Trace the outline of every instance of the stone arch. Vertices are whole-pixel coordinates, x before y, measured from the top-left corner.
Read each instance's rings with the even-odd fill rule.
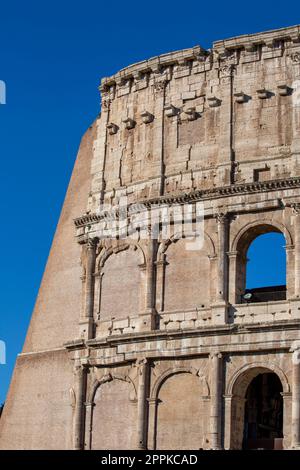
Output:
[[[281,385],[282,389],[282,394],[289,394],[290,388],[287,378],[281,368],[272,362],[267,361],[255,362],[244,365],[232,374],[228,382],[225,396],[229,402],[227,402],[227,407],[230,402],[230,412],[228,411],[228,418],[231,423],[227,425],[227,429],[230,429],[230,443],[229,445],[231,449],[241,449],[243,445],[245,421],[245,409],[247,401],[246,399],[248,388],[253,381],[261,374],[275,374]],[[286,438],[286,430],[283,428],[283,434]],[[287,411],[283,409],[283,415]]]
[[[209,388],[205,377],[201,375],[200,371],[193,367],[178,367],[174,368],[169,368],[160,375],[153,386],[150,401],[156,406],[152,408],[153,424],[153,448],[161,450],[166,449],[190,449],[208,448],[208,443],[206,430],[208,426],[209,404]]]
[[[198,379],[202,382],[205,392],[202,396],[208,397],[210,394],[209,386],[205,376],[200,374],[200,370],[193,367],[178,367],[176,368],[170,368],[163,372],[157,379],[152,387],[151,396],[152,399],[157,399],[160,389],[164,382],[171,376],[176,374],[185,373],[189,373],[200,378]]]
[[[244,387],[248,388],[247,387],[253,378],[260,373],[272,371],[279,377],[283,388],[284,393],[290,393],[290,387],[286,376],[281,368],[274,363],[265,361],[263,362],[254,362],[246,364],[233,373],[228,382],[226,389],[226,395],[234,395],[236,387],[238,387],[241,382],[240,382],[246,374],[249,379],[247,386],[247,380],[244,384]]]
[[[136,412],[137,398],[135,385],[129,376],[111,373],[108,373],[93,382],[86,405],[86,448],[95,449],[134,449],[136,444]]]
[[[255,220],[243,226],[235,235],[231,244],[231,254],[234,254],[230,261],[231,265],[231,276],[232,276],[230,297],[233,303],[241,303],[241,297],[245,291],[246,285],[247,257],[247,253],[251,243],[258,237],[267,233],[276,232],[282,234],[285,238],[286,246],[292,246],[293,241],[290,233],[286,226],[276,221],[266,219]],[[289,284],[288,279],[289,272],[288,259],[287,256],[285,270],[286,274],[287,284]],[[285,290],[282,296],[286,295]]]
[[[271,231],[280,232],[285,236],[287,246],[288,245],[293,245],[293,240],[291,235],[289,231],[286,226],[276,221],[268,219],[261,219],[256,221],[250,222],[242,227],[237,233],[234,238],[231,245],[231,251],[234,252],[239,250],[240,246],[245,240],[245,235],[249,233],[249,239],[247,236],[248,247],[255,238],[261,234],[271,232]]]
[[[139,244],[132,242],[123,241],[103,249],[98,256],[96,262],[95,291],[95,302],[94,309],[97,319],[103,321],[121,320],[127,318],[137,316],[143,308],[142,304],[144,300],[143,294],[144,290],[143,271],[146,266],[146,257],[143,249]]]
[[[143,248],[137,243],[135,243],[132,241],[129,242],[119,243],[118,244],[114,246],[110,246],[109,248],[105,248],[101,251],[96,260],[96,266],[100,271],[102,267],[103,268],[106,262],[111,255],[119,253],[119,252],[131,249],[135,251],[138,250],[140,260],[139,260],[141,265],[147,264],[146,263],[146,257]]]
[[[93,404],[96,392],[100,386],[108,382],[110,382],[114,380],[124,381],[130,383],[132,386],[134,391],[135,397],[136,399],[137,395],[136,387],[134,383],[128,375],[123,375],[117,374],[119,375],[109,373],[104,375],[99,379],[95,379],[92,384],[91,387],[88,397],[87,403],[89,404]]]
[[[193,237],[195,233],[189,233],[182,235],[182,234],[178,232],[174,234],[167,240],[162,241],[159,246],[157,253],[157,261],[161,261],[168,248],[172,243],[177,243],[180,239],[184,238]],[[216,255],[216,251],[214,242],[210,236],[207,232],[204,232],[204,238],[207,243],[208,251],[208,253],[207,253],[209,257],[213,257]]]

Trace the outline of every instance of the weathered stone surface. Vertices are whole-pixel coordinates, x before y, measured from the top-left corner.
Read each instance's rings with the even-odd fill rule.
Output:
[[[50,448],[101,449],[105,448],[196,449],[242,448],[246,393],[256,376],[274,374],[279,378],[283,403],[283,447],[300,447],[299,364],[294,360],[300,338],[300,83],[300,30],[298,26],[215,42],[210,51],[197,47],[167,54],[130,66],[101,81],[102,113],[83,139],[23,351],[18,360],[6,405],[0,421],[0,448]],[[166,238],[161,227],[156,241],[143,238],[139,232],[128,238],[103,238],[108,225],[104,204],[113,205],[118,211],[115,232],[121,219],[120,210],[125,195],[130,205],[144,204],[142,215],[146,221],[146,210],[161,202],[170,207],[191,203],[194,224],[197,202],[203,202],[205,235],[202,248],[194,251],[187,249],[187,240],[177,236],[180,224],[175,221]],[[287,259],[287,299],[245,304],[240,301],[245,289],[246,250],[256,236],[273,231],[285,235]],[[125,218],[133,224],[135,215],[130,211]],[[73,218],[78,242],[74,241]],[[156,224],[146,223],[149,232]]]

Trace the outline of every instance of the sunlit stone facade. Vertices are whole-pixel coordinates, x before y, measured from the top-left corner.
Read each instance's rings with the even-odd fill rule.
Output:
[[[101,114],[83,137],[23,351],[18,358],[7,402],[0,420],[0,448],[149,449],[239,449],[247,447],[296,448],[300,446],[300,367],[298,359],[300,315],[300,26],[218,41],[208,50],[196,47],[166,54],[132,65],[101,81]],[[138,203],[147,211],[159,204],[170,207],[202,203],[204,210],[204,240],[201,250],[187,250],[187,239],[176,236],[178,227],[174,222],[168,239],[159,231],[157,237],[103,237],[107,222],[103,206],[117,208],[125,196],[130,207]],[[286,243],[286,288],[280,298],[276,294],[263,300],[244,302],[247,248],[258,235],[274,231],[283,233]]]

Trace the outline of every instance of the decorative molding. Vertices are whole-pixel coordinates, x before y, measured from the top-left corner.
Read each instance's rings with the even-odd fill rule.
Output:
[[[112,100],[152,85],[158,94],[164,90],[166,84],[172,77],[179,78],[211,70],[212,66],[219,71],[220,79],[230,77],[239,61],[243,63],[280,57],[284,54],[289,55],[293,64],[300,64],[299,42],[300,26],[294,26],[255,34],[243,35],[232,38],[214,42],[211,49],[206,50],[199,45],[191,48],[171,52],[142,61],[124,68],[112,76],[103,78],[99,89],[103,97],[102,106],[104,111],[108,108]]]
[[[210,189],[193,191],[174,196],[163,196],[135,202],[133,206],[140,202],[146,209],[150,209],[152,205],[161,204],[180,204],[210,199],[216,199],[224,197],[229,197],[244,194],[248,194],[272,191],[289,189],[300,188],[300,177],[291,178],[276,180],[272,180],[261,182],[245,183],[219,187]],[[86,214],[73,220],[74,221],[75,227],[78,228],[91,224],[97,223],[105,218],[105,213],[100,213],[98,214]]]

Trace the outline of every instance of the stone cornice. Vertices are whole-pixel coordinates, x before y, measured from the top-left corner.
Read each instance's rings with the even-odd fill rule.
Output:
[[[175,339],[196,337],[235,334],[255,333],[263,331],[266,332],[285,330],[298,330],[300,322],[299,320],[285,320],[272,323],[265,322],[265,323],[248,324],[240,325],[227,324],[216,326],[201,327],[201,329],[183,330],[154,330],[146,332],[117,335],[112,335],[105,338],[96,338],[88,340],[84,343],[87,348],[95,349],[112,347],[128,343],[137,343],[146,341],[161,340],[175,340]],[[69,343],[65,343],[64,347],[68,350],[83,349],[83,343],[78,341],[78,347],[76,347],[76,342],[71,342]]]
[[[218,41],[213,42],[213,49],[216,50],[222,49],[221,50],[227,49],[228,50],[245,48],[262,44],[267,46],[272,45],[273,42],[283,40],[290,40],[296,42],[300,40],[300,25],[289,27],[272,30],[260,33],[249,34]]]
[[[120,82],[123,80],[127,80],[148,72],[157,72],[160,68],[183,63],[188,61],[200,59],[202,57],[204,58],[209,55],[209,51],[204,50],[201,46],[198,45],[191,48],[181,50],[163,54],[128,66],[122,69],[118,72],[110,77],[104,77],[101,81],[100,90]]]
[[[266,182],[258,182],[238,184],[202,190],[198,190],[171,196],[165,196],[137,201],[133,205],[142,204],[145,208],[150,209],[152,205],[165,204],[169,205],[174,204],[181,204],[233,196],[237,195],[257,193],[287,189],[300,188],[300,177],[294,177],[285,179],[265,181]],[[94,214],[86,214],[74,220],[75,226],[77,228],[90,224],[96,223],[104,219],[105,213]]]
[[[207,50],[198,45],[191,48],[181,50],[167,53],[130,65],[122,69],[115,74],[109,77],[105,77],[101,80],[100,91],[105,92],[115,85],[120,85],[129,80],[138,79],[142,76],[148,73],[158,73],[163,69],[175,66],[182,66],[195,61],[201,63],[208,61],[209,62],[215,61],[216,58],[226,59],[226,52],[230,53],[234,51],[243,49],[249,52],[259,46],[265,47],[271,50],[278,42],[291,41],[294,43],[300,42],[300,25],[268,31],[265,32],[243,35],[214,42],[212,48]],[[208,69],[204,67],[203,71]]]

